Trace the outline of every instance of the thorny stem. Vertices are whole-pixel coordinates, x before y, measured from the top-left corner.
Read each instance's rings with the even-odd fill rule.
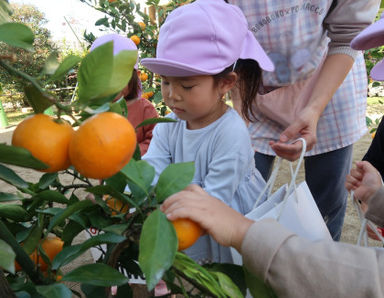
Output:
[[[71,185],[67,185],[62,187],[62,190],[65,191],[69,189],[71,189],[74,188],[72,189],[86,188],[90,186],[87,184],[73,184]]]
[[[90,183],[89,179],[80,177],[76,172],[71,172],[73,171],[66,170],[65,173],[66,173],[73,176],[74,178],[79,180],[82,181],[88,185],[86,186],[93,186],[91,182]]]

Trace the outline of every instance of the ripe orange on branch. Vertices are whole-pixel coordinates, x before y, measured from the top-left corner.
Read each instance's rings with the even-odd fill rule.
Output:
[[[137,45],[140,43],[140,39],[137,35],[133,35],[129,38]]]
[[[69,152],[71,163],[80,174],[89,178],[100,179],[104,179],[112,176],[121,170],[130,160],[136,148],[136,135],[135,130],[127,118],[113,112],[103,112],[89,118],[81,124],[79,128],[74,134],[69,146]]]
[[[18,125],[15,130],[12,137],[12,146],[22,147],[30,151],[33,156],[49,166],[47,169],[41,170],[44,172],[54,172],[67,169],[69,167],[70,163],[68,151],[69,144],[74,132],[70,124],[62,120],[58,122],[53,118],[44,114],[37,114],[27,118]]]
[[[56,256],[63,248],[64,243],[59,237],[53,236],[55,237],[48,237],[42,241],[41,246],[42,249],[48,257],[51,262],[53,261],[53,260]],[[38,254],[36,250],[30,255],[31,260],[36,264],[39,264],[40,268],[40,270],[44,272],[48,270],[48,265],[44,262],[43,258],[39,255]],[[20,265],[16,262],[15,267],[16,271],[20,271],[21,269]]]
[[[182,218],[172,221],[171,221],[175,229],[178,240],[178,249],[179,251],[184,250],[188,248],[193,245],[202,234],[203,231],[201,227],[195,222],[189,219],[183,218]]]
[[[112,211],[111,214],[114,215],[128,212],[129,208],[129,204],[125,204],[121,201],[109,195],[105,195],[104,194],[103,199]]]

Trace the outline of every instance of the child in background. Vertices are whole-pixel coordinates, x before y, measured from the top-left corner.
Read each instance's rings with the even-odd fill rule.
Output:
[[[116,101],[122,97],[126,100],[128,112],[127,118],[135,128],[136,127],[145,120],[151,118],[157,118],[158,116],[156,109],[150,101],[142,97],[141,96],[142,86],[138,74],[138,64],[136,63],[133,70],[131,79],[128,84],[119,94],[116,98]],[[135,44],[131,39],[115,34],[109,34],[100,37],[95,40],[90,49],[91,51],[97,47],[108,42],[113,41],[114,45],[114,49],[113,51],[114,55],[118,54],[121,50],[133,50],[137,51],[137,48]],[[136,128],[137,143],[139,144],[141,155],[143,155],[147,152],[152,136],[152,132],[155,126],[155,123]]]
[[[203,187],[209,194],[218,198],[234,209],[244,214],[250,211],[265,184],[264,180],[255,168],[250,138],[245,124],[237,112],[226,104],[223,96],[237,84],[240,86],[241,94],[246,102],[250,102],[255,97],[261,78],[261,68],[273,71],[273,64],[248,29],[246,20],[240,9],[221,0],[198,0],[174,10],[167,18],[160,29],[156,58],[145,58],[140,63],[151,71],[160,75],[162,80],[161,87],[164,102],[173,112],[167,116],[178,121],[174,123],[163,123],[155,127],[152,140],[147,153],[142,157],[156,169],[156,178],[170,163],[195,162],[195,173],[192,183]],[[206,235],[201,237],[194,245],[184,251],[198,263],[220,262],[225,263],[233,263],[229,248],[223,247]]]

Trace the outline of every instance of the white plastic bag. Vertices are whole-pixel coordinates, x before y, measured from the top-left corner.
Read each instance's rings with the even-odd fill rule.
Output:
[[[268,191],[267,200],[258,205],[259,199],[257,200],[253,210],[246,214],[246,217],[256,221],[266,218],[274,218],[286,228],[300,236],[313,241],[322,240],[333,240],[321,214],[305,181],[297,185],[296,180],[297,175],[306,151],[306,143],[304,139],[300,138],[303,144],[303,149],[295,171],[293,171],[292,163],[290,163],[291,175],[291,182],[280,187],[276,192],[272,193],[272,189],[282,160],[279,158],[272,174],[264,190],[259,197],[260,198]],[[235,264],[242,265],[242,260],[240,255],[235,249],[231,248],[232,256]]]

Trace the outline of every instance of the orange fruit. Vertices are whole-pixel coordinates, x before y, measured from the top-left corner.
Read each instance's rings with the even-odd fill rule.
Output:
[[[121,170],[130,160],[136,148],[136,135],[135,130],[127,118],[113,112],[105,112],[92,116],[82,123],[72,137],[69,147],[69,154],[71,163],[80,174],[89,178],[100,179],[104,179],[112,176]]]
[[[140,26],[141,30],[145,30],[146,26],[147,25],[143,22],[138,22],[137,24]]]
[[[140,39],[137,35],[133,35],[129,38],[137,45],[140,43]]]
[[[59,252],[63,249],[63,246],[64,242],[58,237],[54,236],[52,237],[48,237],[42,241],[41,246],[51,262],[53,261],[53,260]],[[31,260],[36,264],[38,263],[42,272],[47,271],[48,267],[48,266],[40,255],[39,256],[36,249],[30,256]],[[21,270],[21,266],[16,262],[15,263],[15,268],[16,272]]]
[[[142,82],[147,80],[148,78],[148,74],[144,72],[143,71],[140,75],[140,79]]]
[[[202,234],[202,230],[200,226],[195,222],[189,219],[182,218],[172,221],[171,221],[175,229],[178,240],[178,249],[179,251],[184,250],[193,245]]]
[[[109,195],[102,196],[104,201],[105,199],[106,203],[112,211],[111,214],[114,215],[122,213],[126,213],[129,209],[129,205],[127,204],[125,204],[121,201]]]
[[[70,164],[68,149],[69,144],[74,132],[74,131],[70,124],[62,120],[59,124],[55,119],[45,114],[37,114],[27,118],[20,123],[18,125],[13,133],[12,140],[12,146],[22,147],[30,151],[33,156],[48,165],[48,168],[40,171],[47,172],[55,172],[67,169]]]
[[[371,138],[373,139],[375,137],[376,133],[376,131],[372,133],[371,134]]]

